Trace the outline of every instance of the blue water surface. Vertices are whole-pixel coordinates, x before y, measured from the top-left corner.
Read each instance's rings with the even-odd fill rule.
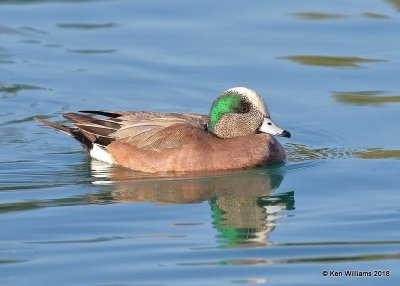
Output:
[[[398,78],[400,71],[400,2],[395,0],[275,1],[0,1],[0,285],[226,285],[249,284],[290,285],[398,285],[400,252],[400,148],[400,91]],[[175,176],[142,174],[90,160],[74,140],[32,121],[34,115],[63,123],[61,113],[82,110],[145,110],[208,113],[213,98],[232,86],[247,86],[261,93],[268,105],[274,121],[292,133],[292,139],[280,138],[288,154],[288,161],[279,165],[213,174],[184,174]],[[356,271],[346,276],[347,269]]]

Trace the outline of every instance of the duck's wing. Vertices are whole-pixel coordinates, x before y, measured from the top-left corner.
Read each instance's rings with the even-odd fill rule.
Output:
[[[185,144],[189,144],[207,138],[210,134],[206,131],[208,117],[204,115],[189,113],[184,114],[174,113],[138,112],[116,112],[94,111],[82,111],[82,113],[67,113],[62,115],[73,123],[76,129],[81,132],[83,136],[91,142],[102,146],[106,146],[115,141],[126,143],[136,148],[149,150],[178,147]],[[85,114],[99,115],[103,117],[90,116]]]

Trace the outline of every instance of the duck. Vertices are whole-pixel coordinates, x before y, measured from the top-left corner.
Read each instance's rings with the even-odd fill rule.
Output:
[[[74,113],[65,113],[61,115],[73,125],[64,125],[37,117],[34,118],[37,122],[60,131],[78,141],[83,148],[92,158],[110,164],[119,165],[137,171],[149,173],[187,172],[204,171],[208,172],[247,168],[283,162],[286,158],[285,150],[274,136],[291,137],[290,132],[281,128],[272,121],[269,111],[261,96],[255,91],[245,87],[234,87],[225,91],[214,100],[208,115],[192,113],[166,113],[146,111],[125,111],[119,112],[91,110],[85,110]]]

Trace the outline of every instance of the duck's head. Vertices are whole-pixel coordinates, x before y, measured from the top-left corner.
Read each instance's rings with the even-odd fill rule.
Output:
[[[234,87],[223,92],[212,104],[209,116],[208,130],[220,138],[232,138],[262,132],[273,135],[277,135],[290,138],[291,134],[286,130],[280,128],[272,121],[267,107],[264,103],[262,97],[252,90],[244,87]]]

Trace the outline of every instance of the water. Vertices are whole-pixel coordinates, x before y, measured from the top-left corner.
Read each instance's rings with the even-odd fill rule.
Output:
[[[0,285],[225,285],[248,284],[298,285],[396,285],[400,279],[399,128],[400,111],[398,77],[400,66],[399,1],[371,1],[359,0],[326,2],[311,0],[302,2],[284,1],[0,1]],[[207,113],[214,96],[231,86],[248,86],[262,93],[276,122],[293,134],[292,139],[280,138],[288,153],[289,161],[282,165],[215,174],[197,174],[173,176],[137,174],[125,169],[105,166],[89,159],[71,139],[32,121],[32,117],[39,115],[59,122],[63,112],[91,109],[126,110],[150,110]],[[345,270],[365,271],[379,277],[345,277]],[[325,278],[321,271],[329,271]]]

